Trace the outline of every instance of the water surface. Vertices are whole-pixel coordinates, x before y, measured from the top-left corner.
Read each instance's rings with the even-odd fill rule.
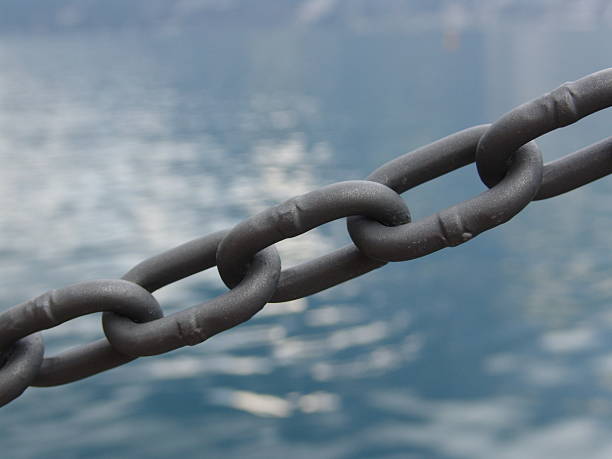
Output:
[[[199,236],[234,225],[242,219],[290,197],[336,181],[362,178],[387,160],[463,128],[494,120],[510,108],[572,79],[609,66],[611,32],[573,32],[514,27],[462,32],[449,43],[440,31],[356,33],[331,30],[227,29],[165,33],[108,32],[3,36],[0,42],[0,254],[0,298],[5,308],[53,288],[89,279],[118,277],[142,259]],[[450,458],[608,458],[612,453],[612,319],[611,200],[612,182],[608,179],[555,199],[533,204],[512,221],[459,247],[410,262],[393,264],[346,284],[299,301],[269,306],[251,321],[197,346],[141,360],[83,381],[58,388],[31,389],[1,412],[0,442],[10,458],[128,457],[133,458],[191,457]],[[420,218],[484,191],[473,165],[404,195],[415,219]],[[540,143],[548,161],[609,135],[610,113],[601,113],[567,129],[544,137]],[[343,222],[338,222],[278,245],[286,267],[348,243]],[[168,314],[226,291],[214,269],[161,290],[156,296]],[[48,354],[101,336],[99,316],[84,317],[45,333]]]

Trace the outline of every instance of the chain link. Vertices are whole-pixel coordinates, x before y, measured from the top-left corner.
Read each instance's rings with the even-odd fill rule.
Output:
[[[398,225],[410,222],[410,213],[400,196],[386,186],[371,181],[348,181],[333,184],[292,199],[264,211],[236,225],[221,242],[217,252],[217,261],[221,277],[229,288],[233,288],[242,277],[250,258],[261,250],[285,239],[297,236],[323,224],[352,215],[366,215],[387,226]],[[327,262],[333,266],[337,266],[333,255],[327,254]],[[300,289],[299,284],[294,283],[293,287]]]
[[[497,185],[476,197],[416,222],[392,227],[385,227],[377,222],[362,216],[350,218],[347,224],[350,236],[357,247],[369,257],[386,261],[401,261],[421,257],[446,247],[460,245],[482,232],[506,222],[526,206],[538,192],[542,178],[542,160],[540,152],[533,141],[519,148],[507,174]],[[474,161],[478,138],[477,134],[487,130],[483,126],[462,131],[439,141],[434,144],[398,158],[382,166],[368,178],[382,183],[401,193],[424,181],[423,177],[435,177],[453,165],[460,167]],[[431,155],[432,151],[445,151],[444,155]],[[413,180],[406,180],[407,171],[411,171]]]
[[[198,344],[212,336],[248,320],[268,303],[297,299],[319,292],[383,266],[388,262],[418,258],[446,247],[459,245],[490,229],[507,222],[532,201],[550,198],[582,186],[612,173],[612,136],[543,166],[541,154],[534,140],[544,134],[612,105],[612,69],[606,69],[570,83],[514,109],[491,125],[476,126],[456,133],[386,163],[362,181],[339,182],[291,199],[249,218],[232,228],[193,240],[141,262],[118,280],[90,281],[51,291],[0,313],[0,407],[14,400],[30,386],[52,386],[79,380],[131,361],[140,356],[156,355],[188,345]],[[401,193],[476,161],[478,173],[489,189],[471,199],[413,223]],[[310,261],[281,271],[281,262],[274,243],[302,234],[323,224],[346,217],[352,244]],[[218,265],[219,272],[229,291],[209,301],[166,316],[152,294],[157,289]],[[102,323],[106,338],[74,348],[52,357],[44,357],[44,345],[40,331],[93,312],[103,312]]]

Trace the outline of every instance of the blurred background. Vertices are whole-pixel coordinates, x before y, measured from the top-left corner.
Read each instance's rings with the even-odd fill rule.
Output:
[[[0,10],[0,300],[4,309],[53,288],[95,278],[117,278],[141,260],[186,241],[232,225],[269,206],[332,182],[363,178],[385,161],[461,129],[497,119],[504,112],[563,83],[612,65],[612,2],[600,0],[466,0],[462,1],[420,0],[180,0],[3,0]],[[356,280],[300,301],[269,305],[251,321],[197,346],[138,361],[80,382],[55,388],[31,389],[0,412],[0,441],[3,458],[147,457],[302,458],[608,458],[612,456],[612,256],[612,180],[605,179],[564,196],[532,204],[509,223],[460,246],[415,261],[392,264]],[[415,220],[484,191],[473,165],[404,194]],[[538,141],[548,161],[609,135],[612,116],[603,112]],[[156,295],[167,314],[209,299],[226,290],[214,268],[159,291]],[[348,243],[341,221],[278,245],[286,267]],[[88,316],[44,333],[48,355],[102,336],[99,316]]]

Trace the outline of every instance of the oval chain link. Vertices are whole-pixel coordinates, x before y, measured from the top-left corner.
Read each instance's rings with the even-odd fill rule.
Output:
[[[509,168],[515,151],[527,143],[558,128],[567,126],[593,113],[612,106],[612,68],[591,74],[573,82],[566,82],[558,88],[544,95],[513,109],[491,125],[478,144],[476,155],[477,168],[483,182],[490,188],[502,180]],[[609,160],[600,171],[595,167],[596,159],[600,159],[606,155],[598,152],[602,151],[602,146],[595,144],[576,154],[571,158],[547,164],[544,170],[545,178],[550,175],[554,177],[551,181],[559,183],[565,179],[570,182],[570,186],[563,187],[557,192],[550,193],[545,189],[542,198],[556,195],[605,176],[612,171],[612,167]],[[580,168],[581,161],[595,159],[593,167]],[[579,176],[572,178],[570,167],[577,167],[582,170]],[[603,146],[609,148],[609,138]]]
[[[349,181],[333,184],[291,199],[247,219],[235,226],[222,241],[217,252],[217,261],[220,274],[227,286],[232,288],[240,281],[252,256],[259,251],[285,239],[297,236],[323,224],[352,215],[365,215],[370,216],[384,225],[397,225],[410,221],[410,213],[401,197],[386,186],[366,181]],[[337,266],[333,258],[334,254],[328,255],[325,262]]]
[[[386,227],[371,219],[362,216],[349,218],[347,222],[348,231],[355,245],[367,256],[383,261],[402,261],[424,256],[446,247],[459,245],[470,240],[477,235],[508,221],[528,204],[538,192],[542,178],[542,158],[537,146],[533,142],[524,146],[519,150],[508,174],[494,187],[473,198],[418,221],[392,227]],[[384,165],[367,178],[385,184],[400,194],[428,179],[474,161],[476,147],[481,134],[486,131],[486,126],[479,126],[452,135],[429,146],[407,154]],[[444,154],[431,155],[433,150]]]
[[[137,323],[124,316],[109,312],[103,313],[103,327],[105,334],[112,345],[121,352],[135,357],[160,354],[188,345],[192,346],[200,343],[214,335],[248,320],[268,303],[277,287],[280,271],[280,259],[274,246],[256,253],[244,278],[231,290],[211,300],[153,321]],[[159,285],[169,280],[167,268],[163,264],[163,259],[177,260],[186,248],[180,246],[172,251],[161,255],[132,269],[130,277],[139,277],[146,285]],[[183,274],[210,264],[225,233],[221,232],[193,243],[198,246],[198,256],[202,257],[202,264],[188,256],[189,263],[192,269],[184,268]]]
[[[135,321],[143,322],[163,316],[160,306],[148,291],[133,283],[122,280],[97,280],[73,285],[47,292],[37,297],[8,309],[0,313],[0,350],[11,352],[7,363],[0,370],[0,376],[7,381],[22,381],[21,385],[35,385],[47,386],[88,376],[111,368],[109,360],[104,366],[93,360],[84,367],[82,358],[75,365],[72,360],[92,349],[99,349],[105,347],[110,354],[117,354],[108,342],[96,342],[70,350],[48,359],[41,359],[36,369],[30,362],[38,359],[39,346],[42,349],[42,341],[37,332],[54,327],[74,318],[97,312],[108,311],[115,311],[130,317]],[[116,355],[116,363],[121,364],[131,359],[125,355]],[[76,374],[66,371],[69,367],[75,370]],[[7,398],[3,385],[3,392],[2,398]],[[10,366],[12,359],[17,363]],[[24,341],[26,337],[32,338]]]

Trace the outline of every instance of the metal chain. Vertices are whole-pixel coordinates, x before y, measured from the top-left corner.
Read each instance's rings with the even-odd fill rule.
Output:
[[[268,303],[298,299],[321,291],[378,268],[389,262],[418,258],[446,247],[459,245],[485,231],[507,222],[532,201],[557,196],[612,173],[612,137],[544,165],[534,139],[612,105],[612,69],[606,69],[570,83],[514,109],[492,124],[473,127],[456,133],[386,163],[363,181],[339,182],[291,199],[247,219],[230,230],[218,232],[186,243],[142,262],[126,273],[121,280],[90,281],[51,291],[0,313],[0,407],[20,396],[28,386],[53,386],[79,380],[121,365],[141,356],[156,355],[188,345],[198,344],[212,336],[248,320]],[[483,182],[489,189],[475,197],[413,223],[400,193],[474,162]],[[275,243],[304,233],[325,223],[345,217],[352,244],[313,260],[282,271]],[[152,294],[155,290],[216,265],[229,291],[205,303],[166,316]],[[41,330],[52,328],[74,318],[99,311],[104,311],[102,322],[106,338],[74,348],[52,357],[45,357]]]

